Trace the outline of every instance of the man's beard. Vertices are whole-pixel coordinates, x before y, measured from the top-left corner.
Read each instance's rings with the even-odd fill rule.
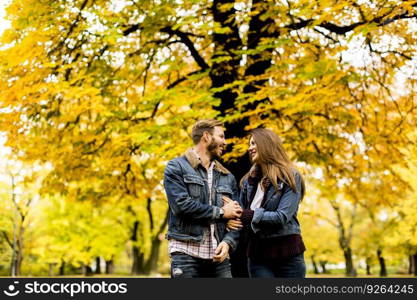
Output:
[[[219,159],[221,158],[216,151],[220,144],[215,142],[214,140],[208,145],[207,149],[210,155],[212,160],[215,159]]]

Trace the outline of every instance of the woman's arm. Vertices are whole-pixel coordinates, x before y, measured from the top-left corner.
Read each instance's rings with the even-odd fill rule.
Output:
[[[291,219],[297,212],[299,204],[301,200],[302,194],[302,187],[301,178],[300,174],[296,173],[295,175],[296,185],[296,193],[288,185],[284,185],[281,198],[278,206],[275,211],[267,211],[263,208],[258,208],[253,211],[244,211],[243,213],[242,220],[246,217],[251,218],[251,227],[255,233],[259,231],[262,227],[267,226],[282,226],[288,223]]]

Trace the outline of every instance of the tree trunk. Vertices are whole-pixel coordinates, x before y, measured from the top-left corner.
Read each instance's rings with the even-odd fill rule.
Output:
[[[144,274],[144,255],[140,250],[138,246],[134,245],[132,248],[133,263],[132,264],[131,274],[134,275]]]
[[[11,276],[20,276],[21,274],[21,266],[23,258],[22,250],[23,248],[21,235],[18,238],[14,232],[13,240],[13,244],[11,245],[12,251],[12,255],[10,268],[10,272]],[[21,232],[21,230],[19,230],[19,235]]]
[[[236,10],[232,7],[226,10],[219,8],[225,4],[232,4],[235,0],[214,0],[212,8],[213,17],[215,21],[222,25],[225,31],[213,34],[214,52],[212,58],[214,60],[210,72],[210,77],[212,84],[212,88],[221,88],[240,79],[239,70],[242,57],[238,52],[242,49],[243,45],[239,35],[239,29],[235,19]],[[260,7],[260,0],[254,0],[252,4],[251,13],[253,14],[249,24],[249,30],[247,44],[248,50],[253,50],[258,53],[252,54],[247,56],[247,67],[243,76],[252,76],[263,74],[271,65],[271,55],[266,55],[272,50],[267,50],[261,53],[255,50],[258,47],[261,40],[269,35],[268,30],[265,30],[267,26],[275,22],[269,17],[264,18],[267,7]],[[220,99],[220,105],[214,108],[219,112],[220,116],[225,116],[229,114],[229,110],[236,107],[237,92],[231,87],[214,93],[214,97]],[[246,135],[245,127],[250,124],[247,116],[233,122],[225,124],[225,134],[227,138],[240,138]],[[233,162],[226,165],[238,182],[249,169],[250,165],[249,157],[245,154]],[[259,90],[259,86],[264,84],[266,80],[249,83],[244,87],[244,93],[251,94]],[[244,110],[253,110],[262,100],[244,106]]]
[[[414,269],[413,262],[413,257],[414,256],[410,255],[408,257],[409,262],[408,269],[408,274],[411,274],[409,275],[413,274]]]
[[[367,257],[365,261],[366,265],[366,274],[368,275],[372,275],[371,268],[371,258],[369,257]]]
[[[240,50],[242,46],[242,42],[239,35],[239,29],[235,19],[236,12],[233,6],[225,10],[222,6],[226,4],[233,4],[236,0],[213,0],[212,9],[212,13],[214,21],[221,25],[224,30],[221,32],[214,32],[212,36],[214,45],[214,51],[212,57],[213,62],[209,73],[212,88],[221,88],[227,84],[231,84],[238,79],[238,71],[240,63],[241,55],[236,53],[236,50]],[[220,105],[214,108],[221,113],[220,115],[225,116],[228,110],[234,108],[237,94],[231,87],[214,93],[214,97],[220,99]],[[234,128],[238,131],[243,131],[243,128]]]
[[[313,255],[312,254],[311,259],[314,271],[314,274],[319,274],[319,270],[317,264],[315,260],[315,256]]]
[[[356,212],[356,202],[353,208],[351,216],[352,216],[351,223],[347,231],[346,229],[343,220],[339,205],[336,202],[332,201],[330,203],[334,210],[336,214],[338,223],[339,239],[339,245],[343,253],[345,261],[345,269],[346,267],[345,273],[347,277],[356,277],[357,273],[354,267],[352,251],[351,245],[351,241],[353,229],[354,219]]]
[[[56,264],[52,263],[49,263],[48,266],[48,276],[50,277],[54,275],[53,268],[54,270],[54,265]]]
[[[59,268],[59,274],[60,276],[64,276],[65,274],[65,261],[61,261],[61,264]]]
[[[412,275],[417,276],[417,254],[414,254],[412,257],[412,259],[414,268],[413,272],[414,270],[414,274]]]
[[[221,88],[228,84],[231,84],[239,79],[239,72],[241,55],[236,52],[241,50],[243,45],[239,35],[239,29],[235,19],[235,10],[233,6],[228,9],[221,8],[222,5],[229,4],[233,4],[235,0],[213,0],[212,13],[214,21],[222,25],[224,30],[220,33],[216,32],[213,35],[214,51],[212,57],[213,62],[209,73],[212,88]],[[220,116],[225,116],[229,113],[228,110],[233,109],[238,95],[236,91],[232,88],[227,88],[214,93],[214,97],[220,99],[220,104],[214,107],[219,113]],[[247,117],[234,122],[225,124],[225,134],[227,138],[240,137],[245,136],[245,127],[249,123]],[[238,159],[239,163],[235,162],[227,165],[228,168],[238,181],[246,173],[249,168],[249,160],[246,154]],[[231,150],[229,145],[228,150]]]
[[[239,69],[242,56],[238,53],[243,47],[242,41],[239,35],[239,29],[235,17],[236,12],[233,6],[225,10],[220,7],[225,4],[233,4],[235,0],[213,0],[212,11],[214,21],[221,25],[225,30],[220,33],[213,33],[214,52],[212,58],[214,60],[210,72],[210,77],[212,84],[212,88],[221,88],[243,78],[239,78]],[[249,31],[247,43],[248,50],[254,50],[255,54],[247,55],[247,61],[248,65],[243,76],[252,76],[262,74],[271,66],[271,58],[269,49],[261,53],[255,50],[259,45],[262,39],[269,36],[269,31],[264,29],[269,25],[275,24],[270,17],[264,18],[268,6],[260,6],[261,0],[253,0],[251,9],[252,17],[249,24]],[[231,255],[231,265],[233,277],[248,277],[246,253],[246,247],[239,246]],[[235,102],[238,95],[232,87],[214,93],[214,96],[220,100],[220,105],[214,108],[219,112],[220,116],[225,116],[229,114],[228,110],[232,109],[236,106]],[[251,165],[248,155],[244,154],[232,162],[227,163],[226,166],[235,177],[238,182],[248,171]],[[243,138],[247,133],[245,129],[249,122],[248,116],[241,119],[225,124],[225,134],[227,138]],[[244,93],[249,94],[256,92],[266,81],[249,82],[244,88]],[[244,110],[253,110],[262,100],[244,106]]]
[[[13,249],[11,261],[10,266],[10,274],[12,277],[17,276],[18,276],[17,271],[17,257],[14,249]]]
[[[350,247],[347,247],[343,249],[344,259],[345,257],[346,271],[346,276],[351,277],[356,277],[357,274],[353,263],[352,251]]]
[[[131,240],[133,244],[132,249],[133,262],[132,264],[131,273],[132,275],[136,275],[143,274],[144,272],[144,255],[138,245],[137,246],[138,238],[137,238],[139,227],[139,221],[135,221],[133,227],[132,233]]]
[[[96,257],[96,258],[95,262],[96,266],[95,274],[101,274],[101,261],[100,257]]]
[[[93,276],[93,272],[91,267],[89,265],[83,264],[82,267],[82,274],[85,276]]]
[[[159,236],[155,236],[152,240],[151,253],[149,258],[146,262],[144,269],[144,274],[148,275],[152,272],[156,272],[157,270],[157,264],[159,257],[159,253],[161,242]]]
[[[22,250],[23,249],[19,249],[17,254],[16,267],[16,276],[20,276],[21,274],[21,267],[23,259]]]
[[[380,266],[380,276],[382,277],[386,277],[387,275],[387,271],[384,257],[382,255],[382,251],[381,249],[377,249],[377,255]]]
[[[114,272],[114,263],[113,256],[110,260],[106,260],[105,263],[105,267],[106,265],[105,270],[106,274],[113,274]]]
[[[21,268],[24,256],[23,257],[24,241],[24,236],[25,228],[23,225],[24,219],[25,221],[25,215],[21,216],[21,225],[19,229],[19,233],[17,243],[17,261],[16,274],[17,276],[21,275]]]
[[[153,238],[152,241],[151,253],[149,258],[145,266],[145,274],[149,275],[152,272],[156,272],[157,270],[157,264],[159,259],[160,247],[163,239],[162,234],[166,227],[168,222],[168,210],[165,216],[165,218],[158,231]]]
[[[21,274],[21,266],[23,257],[22,256],[21,251],[19,248],[13,251],[13,252],[11,264],[11,276],[20,276]]]
[[[327,262],[325,261],[320,261],[320,264],[322,271],[323,274],[327,274],[326,266]]]

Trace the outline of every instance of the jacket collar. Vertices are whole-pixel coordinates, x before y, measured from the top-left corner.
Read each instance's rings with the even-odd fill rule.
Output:
[[[252,185],[257,185],[260,180],[261,180],[262,176],[262,172],[260,166],[256,164],[253,164],[249,172],[248,181],[249,184]]]
[[[262,171],[259,165],[255,164],[254,164],[249,171],[248,182],[251,185],[258,185],[259,181],[263,180],[262,181],[262,184],[265,190],[269,190],[267,189],[272,185],[271,181],[267,178],[264,178],[262,179],[263,176]]]
[[[185,155],[185,157],[193,168],[196,169],[199,164],[201,164],[199,157],[196,155],[195,151],[191,148],[189,149],[188,149],[184,155]],[[229,172],[221,163],[216,160],[214,160],[215,166],[214,164],[214,169],[221,173],[226,174],[224,175],[230,174],[230,170]]]

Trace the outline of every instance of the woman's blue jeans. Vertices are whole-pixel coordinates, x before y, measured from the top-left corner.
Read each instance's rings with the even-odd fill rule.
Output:
[[[304,278],[306,274],[306,267],[303,253],[285,260],[266,259],[256,260],[248,259],[248,264],[249,274],[251,278]]]

